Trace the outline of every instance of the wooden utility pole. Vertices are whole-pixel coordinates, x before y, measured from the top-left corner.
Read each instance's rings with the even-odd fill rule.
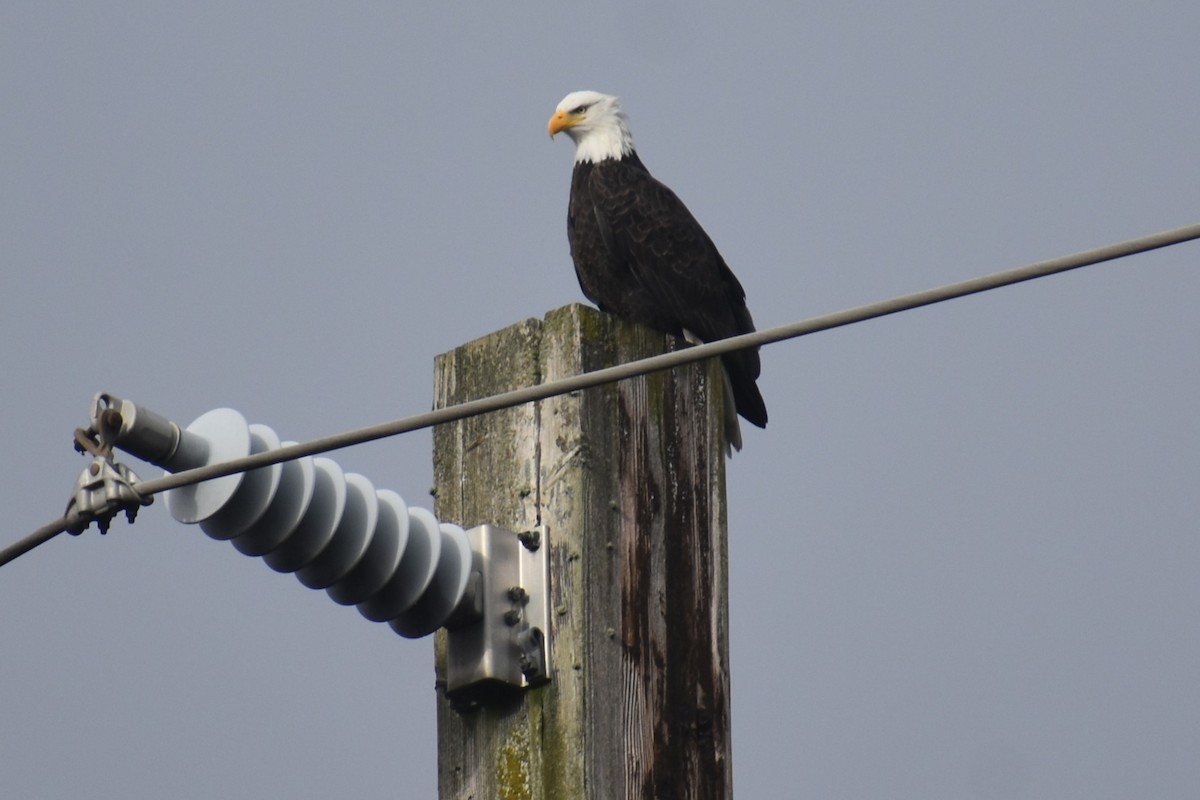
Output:
[[[440,800],[556,800],[628,798],[730,798],[731,790],[726,521],[721,366],[710,361],[441,426],[434,432],[436,515],[467,527],[490,522],[519,531],[543,524],[550,528],[553,650],[552,681],[504,703],[465,712],[453,711],[445,697],[445,634],[439,633],[436,658],[438,681],[439,791]],[[574,304],[464,345],[437,359],[435,406],[441,407],[661,353],[679,346],[675,340]]]

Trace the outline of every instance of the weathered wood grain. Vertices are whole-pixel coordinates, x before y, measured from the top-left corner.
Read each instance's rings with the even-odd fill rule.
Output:
[[[546,523],[550,529],[554,648],[553,682],[508,705],[461,714],[450,709],[440,689],[444,671],[444,641],[438,637],[439,796],[445,800],[601,798],[728,798],[731,794],[723,427],[720,364],[709,362],[568,395],[435,429],[435,486],[438,516],[469,527],[487,521],[518,529]],[[574,304],[468,344],[438,358],[435,405],[439,407],[656,354],[679,345],[673,340]]]

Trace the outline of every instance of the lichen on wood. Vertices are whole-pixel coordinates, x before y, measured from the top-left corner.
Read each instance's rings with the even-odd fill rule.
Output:
[[[439,690],[439,789],[441,798],[727,798],[731,791],[723,424],[720,364],[712,361],[569,394],[435,429],[435,486],[438,516],[470,526],[486,521],[518,529],[541,523],[549,526],[555,657],[551,683],[508,704],[461,714],[450,709]],[[683,344],[577,304],[471,342],[438,358],[435,405],[439,407],[657,354]],[[436,670],[444,676],[444,647],[438,646]]]

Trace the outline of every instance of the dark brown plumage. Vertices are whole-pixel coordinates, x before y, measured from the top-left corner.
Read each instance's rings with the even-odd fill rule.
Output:
[[[744,290],[708,236],[674,192],[651,176],[634,151],[620,159],[576,163],[573,171],[568,216],[568,239],[577,277],[583,291],[601,310],[679,337],[689,334],[704,343],[756,330],[745,302]],[[768,419],[765,404],[755,383],[761,371],[758,349],[746,349],[725,355],[722,360],[730,379],[737,412],[754,425],[764,428]]]
[[[571,182],[568,216],[568,239],[576,274],[584,294],[603,311],[674,335],[706,342],[750,332],[755,329],[745,302],[744,290],[704,230],[675,193],[652,176],[637,155],[616,98],[592,92],[576,92],[564,99],[550,125],[550,132],[566,131],[577,142],[577,154]],[[756,426],[765,427],[768,413],[756,384],[761,368],[757,348],[742,350],[722,356],[737,413]],[[729,439],[739,447],[735,419]]]

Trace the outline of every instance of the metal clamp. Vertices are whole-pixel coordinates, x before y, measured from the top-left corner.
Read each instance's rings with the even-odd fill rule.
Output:
[[[124,464],[116,464],[104,456],[96,455],[89,466],[83,471],[76,483],[66,509],[66,516],[78,515],[81,522],[67,529],[70,534],[79,535],[89,526],[92,521],[96,521],[101,534],[107,533],[111,520],[121,511],[125,512],[128,522],[134,522],[139,507],[151,504],[154,498],[141,496],[134,487],[139,478]]]
[[[133,523],[140,507],[153,503],[153,497],[143,497],[135,488],[138,478],[134,472],[125,465],[114,462],[112,452],[123,421],[119,412],[111,408],[97,409],[89,428],[75,430],[75,447],[79,452],[93,454],[92,464],[85,468],[76,482],[65,513],[68,518],[77,517],[79,521],[66,530],[73,535],[79,535],[95,520],[102,535],[106,533],[113,518],[121,511],[125,512],[128,522]]]
[[[551,673],[551,637],[547,529],[543,527],[519,534],[493,525],[482,525],[466,532],[472,549],[472,584],[454,616],[447,623],[447,657],[446,692],[454,709],[465,711],[498,698],[548,683]]]

